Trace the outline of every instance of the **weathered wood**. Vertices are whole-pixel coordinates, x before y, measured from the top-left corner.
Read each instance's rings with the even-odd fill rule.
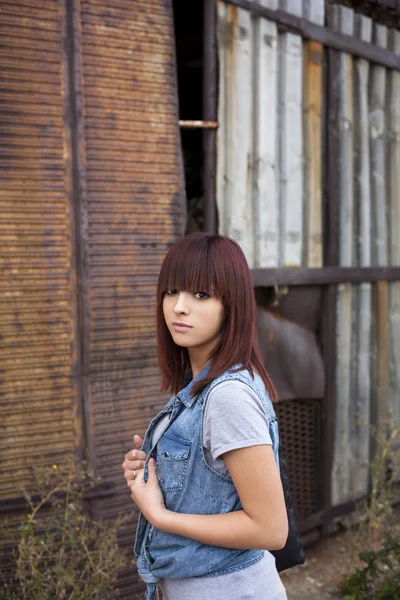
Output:
[[[283,33],[280,37],[280,110],[279,120],[280,124],[280,205],[281,209],[280,218],[281,242],[280,258],[282,266],[298,266],[302,263],[303,225],[303,137],[302,114],[302,40],[300,36],[290,33]],[[282,3],[283,9],[301,16],[301,3],[296,0],[287,0]]]
[[[376,387],[373,391],[373,400],[375,404],[372,409],[375,419],[374,427],[377,438],[377,444],[375,444],[375,451],[379,453],[382,449],[381,442],[386,439],[389,432],[389,407],[388,403],[389,387],[389,372],[388,368],[389,360],[389,301],[388,286],[387,282],[379,282],[375,284],[374,295],[375,314],[376,324],[376,376],[375,383]]]
[[[304,19],[281,10],[274,11],[258,5],[253,0],[223,0],[227,3],[248,10],[252,16],[261,16],[274,22],[278,23],[278,30],[286,32],[290,31],[301,36],[305,39],[318,41],[327,47],[359,57],[392,69],[400,70],[400,56],[391,51],[380,48],[373,44],[368,44],[350,35],[346,35],[338,31],[334,31],[328,28],[310,22]]]
[[[304,0],[304,7],[303,14],[305,19],[312,22],[320,25],[324,25],[325,19],[325,0]]]
[[[386,99],[386,69],[380,66],[372,65],[371,72],[370,115],[371,174],[373,217],[372,221],[373,231],[372,259],[374,264],[384,265],[388,264],[388,240],[386,190],[385,157]],[[384,48],[387,46],[387,27],[375,25],[374,37],[376,44]]]
[[[297,286],[302,285],[316,286],[346,283],[354,283],[358,284],[366,282],[388,281],[395,282],[400,281],[400,267],[334,267],[313,268],[277,269],[252,269],[253,282],[255,286],[263,287],[276,286]]]
[[[225,115],[226,122],[225,147],[226,159],[224,173],[225,182],[224,197],[218,200],[223,204],[222,210],[225,214],[222,219],[223,228],[220,232],[233,238],[241,245],[250,266],[253,266],[253,211],[251,203],[252,143],[252,96],[253,90],[252,67],[252,25],[250,15],[247,11],[228,5],[227,14],[226,53],[225,59],[226,79],[225,96],[226,100]]]
[[[371,154],[371,189],[372,211],[372,264],[388,265],[388,203],[386,179],[386,68],[374,64],[371,69],[370,104],[370,125],[369,129]],[[389,314],[388,285],[381,282],[375,286],[374,294],[375,320],[373,347],[373,363],[376,367],[372,374],[372,425],[381,441],[388,432],[389,420],[389,385],[388,381],[389,373],[389,341],[388,334]],[[383,48],[387,48],[387,30],[385,26],[374,25],[373,38],[376,44]],[[373,443],[372,448],[373,453],[382,451],[379,443]]]
[[[357,288],[353,289],[356,328],[355,333],[355,346],[356,366],[352,378],[352,389],[355,408],[354,413],[354,422],[353,451],[355,459],[354,482],[354,491],[355,497],[360,497],[368,493],[370,453],[370,420],[371,378],[370,374],[371,364],[371,283],[363,283]],[[355,234],[358,244],[357,261],[360,266],[367,267],[371,265],[371,209],[368,98],[369,62],[359,58],[355,63],[355,112],[357,116],[357,121],[355,146],[357,150],[356,161],[356,167],[358,219]],[[366,17],[358,17],[357,22],[357,35],[366,42],[371,41],[372,29],[372,21]]]
[[[226,190],[228,183],[226,179],[226,159],[227,155],[226,148],[226,115],[228,99],[226,95],[227,77],[226,61],[228,28],[227,16],[228,6],[224,1],[217,0],[217,39],[219,70],[218,105],[218,117],[219,127],[217,131],[217,163],[216,186],[216,200],[218,213],[219,229],[219,233],[223,233],[227,230],[225,198]]]
[[[400,5],[398,0],[333,0],[329,0],[330,3],[342,4],[361,12],[366,16],[383,25],[394,27],[400,26]]]
[[[336,425],[332,490],[334,504],[345,502],[352,499],[351,480],[354,460],[350,443],[352,427],[349,417],[351,409],[351,374],[353,365],[352,356],[352,292],[350,284],[340,284],[338,288],[337,311],[337,356],[336,379]],[[339,94],[338,101],[339,149],[339,264],[343,266],[351,266],[353,261],[353,205],[354,201],[353,178],[353,60],[351,56],[342,53],[338,55],[337,71],[335,75]],[[354,16],[352,10],[341,7],[334,7],[335,28],[348,35],[353,35]]]
[[[253,196],[254,216],[254,267],[277,267],[279,263],[279,203],[277,179],[278,159],[277,134],[277,96],[278,74],[278,36],[276,24],[261,18],[256,18],[254,22],[254,81],[253,134],[254,138],[253,161]],[[278,0],[260,0],[260,4],[275,10],[278,6]]]
[[[304,142],[305,164],[304,234],[303,263],[310,267],[317,267],[322,266],[323,256],[322,233],[322,175],[321,171],[322,157],[322,137],[321,124],[322,102],[323,54],[323,45],[313,40],[305,43],[304,62],[304,100],[305,138]],[[320,24],[324,23],[324,3],[319,0],[308,0],[305,10],[305,17]]]
[[[391,265],[400,265],[400,182],[399,178],[400,168],[400,73],[394,71],[389,74],[388,140],[389,184],[388,190],[390,222],[390,236],[389,259]],[[390,283],[389,294],[390,341],[389,380],[389,397],[390,427],[392,431],[400,428],[400,299],[400,282]],[[393,31],[391,38],[391,49],[400,55],[400,31]],[[400,465],[397,460],[396,469],[400,479]]]

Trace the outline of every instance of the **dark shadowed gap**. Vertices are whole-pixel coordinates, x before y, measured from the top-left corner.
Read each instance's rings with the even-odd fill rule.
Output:
[[[173,0],[173,6],[175,33],[178,80],[179,120],[201,120],[203,116],[203,66],[204,62],[203,41],[203,0]],[[203,177],[203,129],[181,129],[181,139],[184,164],[185,186],[187,201],[187,222],[186,233],[204,230]]]

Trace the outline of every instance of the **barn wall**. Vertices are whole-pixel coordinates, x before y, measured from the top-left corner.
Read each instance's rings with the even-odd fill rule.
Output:
[[[2,422],[0,480],[0,507],[17,523],[21,481],[27,488],[32,464],[53,464],[86,452],[96,475],[102,477],[112,495],[96,498],[91,505],[95,515],[108,519],[133,508],[120,466],[125,453],[131,448],[133,433],[143,434],[148,422],[166,398],[160,395],[155,339],[155,291],[160,264],[169,246],[183,231],[182,213],[183,187],[178,120],[172,3],[168,0],[119,1],[111,4],[101,0],[51,0],[38,6],[27,0],[0,0],[1,69],[0,114],[0,215],[2,271],[0,309],[2,322],[1,413]],[[143,590],[131,570],[121,581],[121,589],[131,594]],[[131,549],[136,517],[134,513],[129,528],[121,533],[121,542]]]
[[[400,73],[336,50],[332,65],[321,43],[302,39],[300,35],[280,30],[276,23],[222,0],[218,1],[219,107],[217,194],[220,232],[234,238],[242,245],[251,268],[323,267],[332,224],[323,220],[327,211],[327,159],[333,130],[336,155],[332,158],[338,186],[332,193],[337,195],[339,234],[334,243],[338,249],[338,267],[399,266],[399,183]],[[336,302],[336,330],[328,333],[336,338],[336,371],[334,379],[335,421],[320,428],[311,420],[307,434],[302,424],[306,422],[306,403],[315,398],[314,412],[322,424],[328,409],[326,393],[317,398],[314,386],[321,369],[319,336],[323,311],[321,288],[285,288],[257,295],[268,314],[260,319],[261,347],[270,346],[265,352],[266,364],[281,394],[280,426],[287,443],[293,450],[287,453],[293,481],[295,502],[302,517],[323,508],[317,500],[310,511],[309,492],[313,485],[315,498],[323,498],[317,481],[323,479],[323,461],[316,466],[308,458],[305,436],[314,440],[313,452],[322,455],[319,436],[333,427],[334,433],[331,497],[323,499],[326,505],[343,505],[368,493],[371,460],[379,447],[375,435],[391,435],[400,425],[400,384],[398,370],[400,351],[399,282],[377,284],[338,284]],[[342,6],[333,6],[331,28],[398,54],[400,33]],[[327,25],[326,4],[321,0],[260,0],[252,4],[275,10],[280,9],[320,25]],[[297,477],[301,459],[310,466],[306,479],[313,482],[303,491]],[[291,362],[283,373],[284,357],[291,356]],[[399,470],[400,465],[394,449],[393,458]],[[327,96],[331,80],[333,95]]]

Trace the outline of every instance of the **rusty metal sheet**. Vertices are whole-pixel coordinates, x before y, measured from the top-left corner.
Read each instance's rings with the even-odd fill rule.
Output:
[[[74,24],[78,88],[82,90],[82,118],[77,125],[81,195],[80,217],[81,227],[80,252],[82,257],[84,368],[87,375],[87,387],[84,393],[90,457],[97,474],[114,483],[115,491],[112,497],[99,500],[96,504],[100,516],[111,518],[132,508],[130,497],[122,476],[120,465],[124,454],[131,446],[134,433],[143,433],[148,422],[165,400],[159,393],[159,373],[156,360],[155,319],[155,292],[159,268],[169,245],[182,232],[181,211],[182,176],[179,138],[172,13],[172,4],[161,0],[109,3],[104,0],[81,0]],[[122,583],[130,597],[142,589],[131,571]],[[134,531],[134,518],[130,527],[121,533],[121,541],[131,547]]]
[[[0,351],[1,370],[0,381],[1,396],[0,417],[2,423],[0,479],[0,500],[21,496],[21,482],[29,487],[31,465],[56,463],[74,454],[81,441],[81,429],[76,402],[78,396],[73,371],[77,358],[73,302],[74,272],[70,224],[70,175],[69,149],[66,143],[65,103],[65,85],[62,41],[64,18],[59,0],[39,4],[22,0],[1,1],[1,18],[0,67],[2,74],[2,93],[0,103],[0,232],[2,239],[0,266],[2,271],[0,305],[1,340]]]
[[[257,330],[260,352],[269,374],[278,392],[279,400],[292,400],[301,398],[316,399],[323,399],[325,386],[323,360],[315,333],[280,314],[271,310],[259,310],[257,312]]]

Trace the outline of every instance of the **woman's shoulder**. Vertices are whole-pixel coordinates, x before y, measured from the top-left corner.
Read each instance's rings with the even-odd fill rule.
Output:
[[[243,407],[247,406],[260,409],[270,418],[275,418],[275,413],[272,402],[261,378],[257,373],[253,378],[249,371],[244,369],[239,371],[228,371],[222,376],[215,379],[210,387],[207,397],[207,404],[209,408],[214,405],[217,405],[217,410],[224,410],[237,404]]]
[[[266,389],[263,381],[257,372],[252,373],[247,369],[237,367],[233,367],[221,375],[215,378],[209,388],[210,394],[214,389],[219,388],[223,385],[225,389],[232,388],[232,389],[245,390],[249,387],[255,393],[263,398],[269,398],[269,395]]]
[[[210,389],[207,401],[207,406],[208,410],[214,410],[223,411],[228,409],[233,410],[237,407],[243,407],[247,405],[254,406],[262,408],[263,404],[259,395],[246,383],[239,379],[234,378],[232,379],[225,379]]]

